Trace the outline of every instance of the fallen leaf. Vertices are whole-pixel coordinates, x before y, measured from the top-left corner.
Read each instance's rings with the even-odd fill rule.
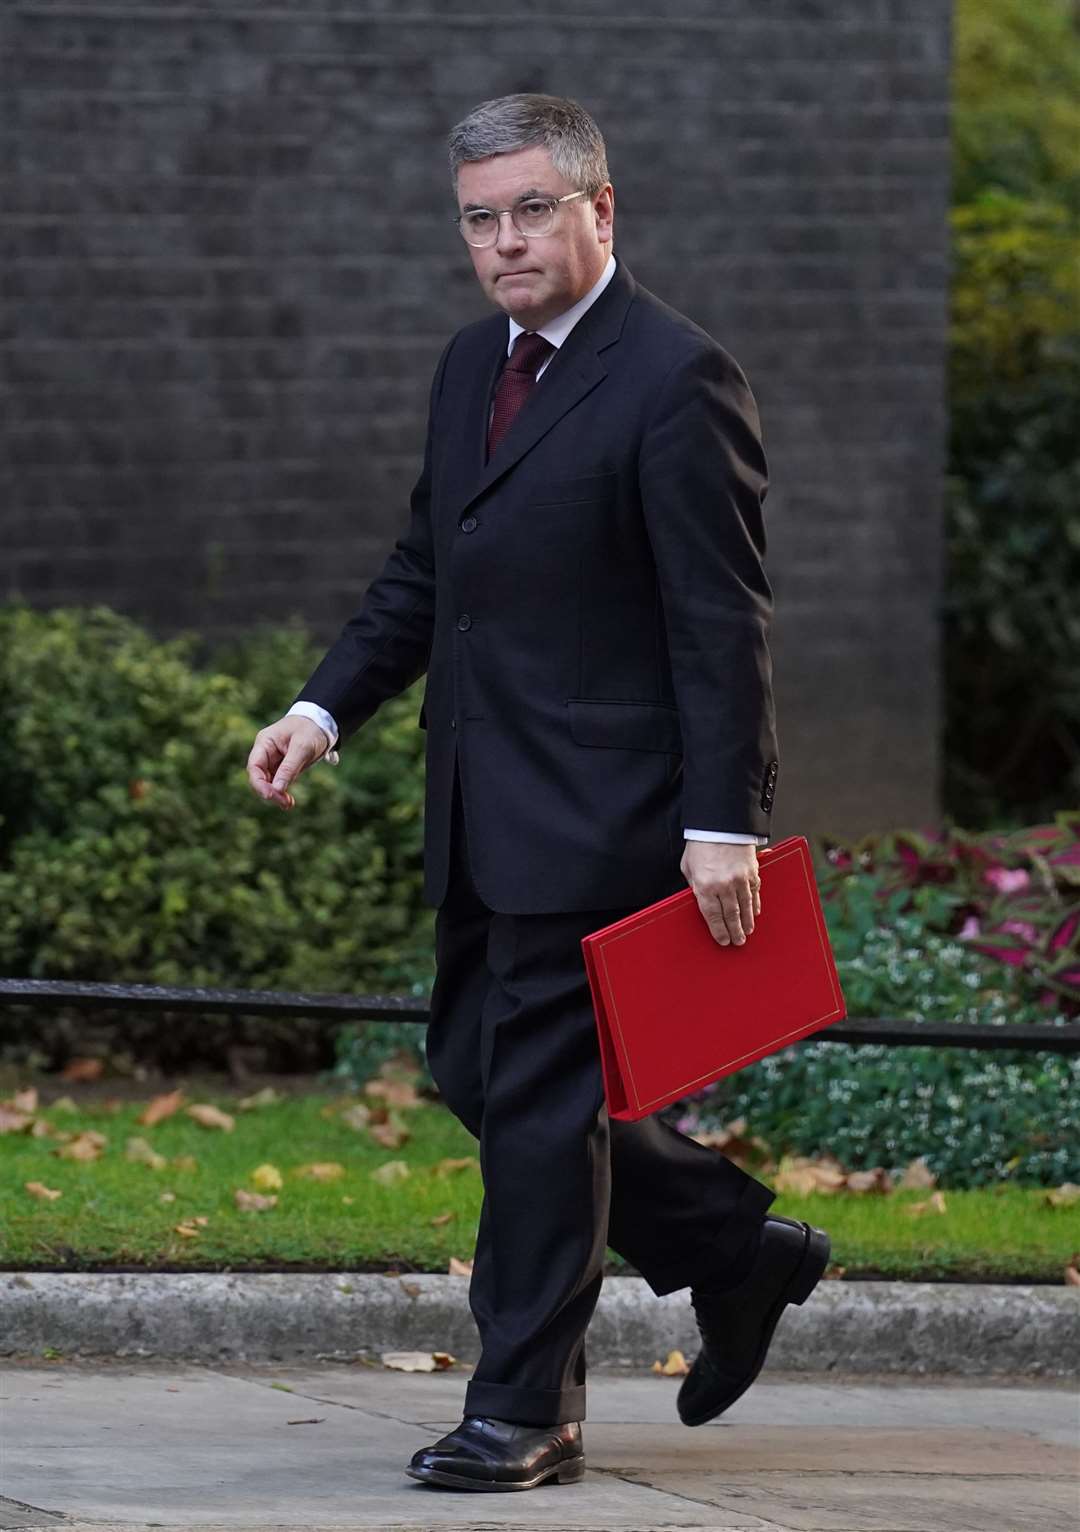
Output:
[[[455,1257],[451,1256],[448,1265],[448,1274],[462,1276],[471,1276],[473,1269],[473,1260],[463,1261]]]
[[[376,1169],[370,1172],[371,1179],[384,1186],[392,1185],[409,1177],[410,1169],[407,1163],[403,1160],[392,1160],[385,1163]]]
[[[174,1202],[176,1199],[176,1194],[169,1191],[165,1191],[160,1194],[158,1199],[161,1203],[165,1204]]]
[[[404,1109],[417,1107],[423,1104],[412,1080],[385,1078],[367,1080],[364,1088],[365,1094],[383,1101],[387,1106]]]
[[[660,1375],[672,1376],[688,1374],[690,1368],[683,1353],[679,1350],[670,1350],[665,1363],[654,1362],[652,1371]]]
[[[479,1172],[480,1168],[479,1160],[474,1155],[457,1158],[444,1158],[431,1168],[431,1174],[441,1179],[471,1169]]]
[[[160,1095],[151,1100],[137,1119],[141,1125],[152,1126],[177,1112],[185,1099],[183,1090],[177,1089],[172,1092]]]
[[[235,1124],[235,1119],[212,1104],[192,1104],[185,1109],[187,1115],[204,1127],[226,1131],[233,1131]]]
[[[456,1358],[448,1353],[436,1351],[432,1353],[434,1359],[438,1370],[445,1370],[455,1364]]]
[[[397,1110],[393,1109],[388,1114],[386,1120],[370,1122],[368,1130],[371,1138],[383,1148],[394,1149],[401,1147],[411,1136],[411,1131],[405,1120]]]
[[[251,1095],[241,1099],[236,1104],[238,1111],[249,1111],[261,1109],[275,1105],[282,1101],[286,1098],[271,1086],[267,1086]]]
[[[775,1191],[807,1196],[813,1193],[832,1194],[842,1189],[847,1179],[846,1174],[831,1157],[822,1157],[815,1159],[805,1156],[783,1155],[779,1163],[774,1180]]]
[[[904,1211],[909,1214],[919,1216],[927,1212],[934,1212],[942,1214],[947,1212],[945,1197],[941,1190],[937,1190],[926,1200],[906,1205]]]
[[[338,1162],[311,1162],[299,1167],[294,1171],[297,1177],[323,1182],[339,1179],[345,1175],[345,1167]]]
[[[1073,1254],[1072,1258],[1065,1268],[1064,1277],[1065,1285],[1080,1286],[1080,1251]]]
[[[845,1189],[855,1193],[889,1193],[892,1188],[889,1172],[884,1167],[875,1167],[868,1170],[851,1172],[846,1176]]]
[[[842,1278],[846,1272],[846,1267],[836,1264],[830,1264],[826,1269],[824,1273],[824,1277],[838,1279]]]
[[[234,1193],[234,1199],[237,1207],[242,1211],[262,1212],[272,1209],[277,1203],[278,1199],[276,1195],[266,1195],[241,1188],[237,1188]]]
[[[29,1131],[29,1136],[36,1139],[48,1137],[56,1136],[52,1127],[46,1118],[42,1117],[37,1117],[33,1121]]]
[[[1056,1188],[1044,1192],[1044,1199],[1049,1206],[1054,1207],[1069,1206],[1080,1200],[1080,1185],[1073,1183],[1067,1182]]]
[[[56,1200],[62,1196],[62,1190],[52,1189],[37,1181],[24,1183],[24,1189],[33,1196],[43,1200]]]
[[[60,1075],[62,1079],[74,1081],[90,1082],[98,1080],[104,1072],[104,1061],[99,1058],[76,1057],[70,1060]]]
[[[417,1284],[408,1282],[401,1280],[400,1285],[402,1290],[410,1297],[418,1297],[421,1292],[421,1287]]]
[[[284,1183],[280,1171],[272,1163],[263,1163],[251,1172],[250,1179],[260,1191],[276,1191],[282,1189]]]
[[[20,1091],[16,1091],[11,1099],[10,1104],[15,1110],[31,1113],[35,1113],[38,1109],[38,1092],[36,1087],[29,1087]]]
[[[108,1142],[107,1136],[95,1130],[86,1130],[51,1152],[59,1157],[84,1162],[88,1162],[100,1158]]]
[[[910,1161],[896,1184],[898,1189],[919,1189],[930,1188],[936,1185],[937,1179],[936,1174],[930,1170],[924,1157],[920,1156]]]
[[[441,1366],[436,1360],[436,1354],[431,1352],[411,1351],[389,1351],[381,1354],[381,1361],[385,1367],[409,1372],[434,1372]]]
[[[456,1213],[452,1211],[448,1211],[434,1216],[430,1219],[431,1226],[440,1227],[446,1225],[455,1219]]]
[[[154,1150],[151,1144],[144,1137],[128,1137],[125,1152],[125,1158],[130,1161],[144,1164],[155,1171],[163,1169],[168,1165],[167,1157]]]
[[[197,1159],[193,1155],[187,1154],[185,1155],[175,1156],[172,1161],[173,1166],[181,1171],[190,1172],[197,1171],[199,1167]]]
[[[371,1109],[362,1103],[355,1103],[340,1113],[340,1121],[349,1127],[357,1131],[365,1129],[371,1121]]]
[[[80,1108],[71,1096],[63,1096],[54,1100],[50,1105],[48,1110],[55,1111],[62,1111],[66,1113],[76,1113]]]
[[[349,1205],[353,1204],[355,1199],[351,1196],[343,1195],[340,1201],[344,1204]]]
[[[175,1226],[175,1232],[185,1238],[194,1238],[198,1237],[199,1230],[187,1223],[183,1223]]]
[[[16,1111],[5,1105],[0,1105],[0,1133],[20,1132],[26,1129],[33,1120],[28,1114]]]

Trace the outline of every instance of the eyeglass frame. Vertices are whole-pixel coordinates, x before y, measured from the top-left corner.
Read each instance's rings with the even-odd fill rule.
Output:
[[[555,210],[558,205],[581,196],[588,195],[587,189],[580,189],[560,197],[524,196],[509,208],[497,209],[480,206],[468,209],[468,214],[483,211],[493,214],[497,221],[497,231],[494,239],[483,245],[477,245],[468,239],[461,225],[467,213],[461,213],[453,220],[465,242],[473,248],[488,248],[497,244],[501,234],[501,216],[509,213],[515,231],[526,239],[548,237],[550,230],[542,235],[526,233],[519,229],[512,216],[516,208],[529,202],[545,202],[551,210],[554,225]]]

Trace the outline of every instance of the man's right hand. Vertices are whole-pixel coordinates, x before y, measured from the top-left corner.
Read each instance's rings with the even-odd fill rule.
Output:
[[[246,767],[249,783],[256,794],[286,810],[295,808],[295,800],[288,790],[292,782],[308,767],[323,757],[329,748],[329,736],[312,720],[297,714],[285,716],[258,732],[248,758]]]

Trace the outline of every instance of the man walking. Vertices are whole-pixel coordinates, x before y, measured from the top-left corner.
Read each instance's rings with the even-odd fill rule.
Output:
[[[756,404],[738,363],[704,331],[642,288],[613,252],[614,196],[599,128],[575,101],[525,93],[482,103],[452,130],[448,144],[461,231],[482,289],[500,312],[463,328],[446,345],[433,376],[424,459],[405,532],[284,718],[259,732],[246,765],[255,792],[292,809],[291,782],[426,672],[420,723],[426,730],[424,900],[435,908],[436,971],[426,1043],[431,1073],[450,1108],[478,1139],[484,1191],[469,1297],[483,1346],[456,1429],[416,1454],[406,1472],[429,1483],[480,1490],[516,1490],[584,1475],[585,1333],[599,1294],[606,1245],[625,1256],[658,1295],[689,1287],[703,1346],[677,1397],[681,1420],[698,1425],[726,1410],[755,1380],[784,1305],[806,1300],[829,1261],[825,1232],[767,1213],[775,1192],[656,1116],[632,1123],[607,1119],[581,936],[689,885],[717,942],[744,944],[760,911],[756,845],[767,842],[778,764],[767,633],[773,598],[764,569],[767,471]]]

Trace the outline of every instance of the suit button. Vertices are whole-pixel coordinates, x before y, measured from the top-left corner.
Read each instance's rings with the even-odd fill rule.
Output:
[[[471,627],[472,621],[471,617],[467,614],[461,614],[457,620],[457,628],[461,631],[466,631]]]
[[[450,725],[452,729],[456,729],[456,720],[452,718],[450,721]]]
[[[461,530],[466,533],[472,533],[476,529],[478,522],[475,516],[470,515],[464,518],[461,524]]]

